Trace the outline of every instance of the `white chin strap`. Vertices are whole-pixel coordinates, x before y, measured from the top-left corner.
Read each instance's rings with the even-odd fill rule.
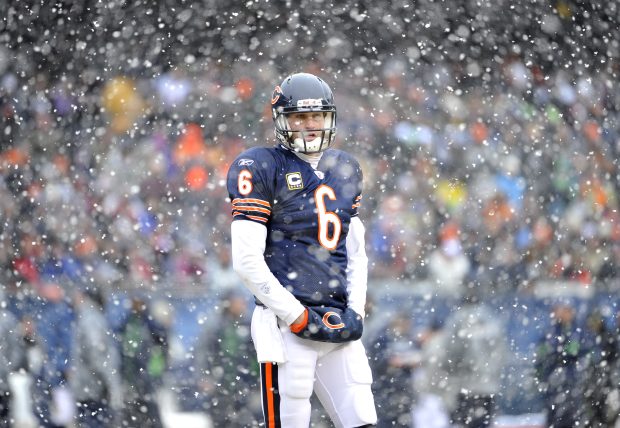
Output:
[[[322,137],[318,137],[309,141],[305,141],[305,144],[303,138],[295,138],[293,141],[293,146],[292,148],[296,151],[308,153],[318,152],[320,150],[323,139]]]

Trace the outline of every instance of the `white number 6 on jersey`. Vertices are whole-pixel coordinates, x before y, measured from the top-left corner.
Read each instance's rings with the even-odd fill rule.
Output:
[[[241,195],[246,196],[252,192],[253,188],[252,181],[252,173],[248,170],[245,169],[239,172],[238,179],[238,190]]]
[[[324,247],[329,250],[334,250],[337,246],[342,229],[342,227],[340,219],[336,213],[327,211],[324,198],[327,197],[331,200],[336,200],[336,196],[334,190],[330,187],[326,185],[321,185],[316,189],[314,193],[318,214],[318,242]],[[329,236],[329,226],[330,222],[333,226],[332,236]]]

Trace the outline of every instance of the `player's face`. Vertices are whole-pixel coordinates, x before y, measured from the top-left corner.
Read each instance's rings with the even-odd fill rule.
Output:
[[[321,131],[324,127],[325,123],[325,113],[321,112],[299,112],[288,115],[288,119],[289,125],[292,131],[305,131],[303,132],[293,132],[293,138],[300,138],[302,133],[305,140],[312,140],[321,136]]]

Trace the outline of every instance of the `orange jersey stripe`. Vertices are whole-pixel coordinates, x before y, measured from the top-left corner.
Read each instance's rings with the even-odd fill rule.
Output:
[[[255,216],[250,215],[246,215],[247,218],[258,221],[265,223],[267,223],[268,219],[266,218]]]
[[[239,211],[255,211],[264,213],[268,215],[271,214],[271,210],[263,208],[248,206],[242,206],[238,205],[234,207],[234,208]]]
[[[232,213],[233,217],[237,216],[242,215],[250,219],[265,223],[269,220],[266,218],[261,217],[257,216],[254,216],[239,212],[234,212]]]
[[[237,198],[232,201],[233,206],[239,203],[253,203],[261,205],[268,207],[271,207],[270,203],[267,201],[262,200],[258,199],[246,198]]]

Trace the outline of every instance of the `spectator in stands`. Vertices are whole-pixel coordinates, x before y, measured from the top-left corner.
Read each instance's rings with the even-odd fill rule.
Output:
[[[620,372],[619,346],[620,342],[618,338],[619,326],[617,316],[611,322],[608,326],[609,321],[597,308],[588,315],[586,327],[586,337],[584,343],[587,347],[587,351],[581,362],[581,370],[579,376],[579,383],[574,387],[582,392],[582,402],[584,409],[581,420],[582,426],[601,427],[614,427],[620,413],[620,385],[618,381]]]
[[[451,410],[451,422],[461,427],[482,428],[492,426],[496,412],[497,396],[501,391],[501,374],[508,350],[503,326],[501,321],[483,301],[477,289],[470,285],[465,291],[461,305],[445,322],[445,327],[442,333],[442,345],[443,353],[440,366],[447,372],[447,390],[454,395],[455,403]]]
[[[4,285],[0,283],[0,336],[2,339],[2,345],[0,345],[0,427],[7,428],[11,426],[11,419],[16,418],[11,409],[11,403],[13,399],[11,395],[11,387],[9,383],[9,378],[12,373],[19,370],[25,357],[25,351],[19,324],[16,317],[7,309],[8,305],[5,299]]]
[[[464,281],[470,270],[471,264],[467,256],[463,252],[462,244],[459,235],[459,231],[457,225],[453,223],[449,223],[443,227],[440,233],[439,246],[430,253],[428,263],[429,273],[429,277],[436,295],[443,298],[458,300],[461,296],[465,288]]]
[[[157,397],[157,385],[162,369],[166,364],[162,359],[167,357],[167,332],[163,326],[159,324],[151,314],[146,300],[135,295],[131,300],[131,307],[119,329],[119,335],[121,343],[121,370],[123,385],[124,408],[123,413],[123,424],[132,427],[139,427],[162,428],[161,417]]]
[[[71,368],[69,376],[70,385],[77,404],[76,421],[78,425],[95,428],[99,427],[104,428],[115,424],[122,408],[123,398],[122,384],[120,368],[120,354],[117,344],[113,338],[111,329],[105,317],[106,300],[100,289],[92,285],[84,289],[76,289],[73,293],[73,305],[75,312],[76,320],[71,358]]]
[[[66,286],[66,278],[60,277],[43,278],[39,292],[41,299],[35,303],[31,309],[35,311],[36,317],[35,341],[41,352],[43,360],[35,373],[33,390],[34,412],[38,419],[41,426],[48,428],[64,427],[72,423],[75,412],[75,403],[67,383],[68,367],[72,345],[72,337],[74,314],[67,300],[62,284]]]
[[[14,426],[22,426],[29,427],[37,424],[37,419],[34,414],[33,393],[33,374],[39,373],[44,358],[42,349],[36,342],[35,323],[32,317],[32,313],[25,313],[16,309],[18,320],[18,327],[20,334],[20,347],[23,353],[19,367],[19,371],[17,375],[13,375],[14,398],[11,402],[11,409]]]
[[[195,353],[197,370],[201,380],[202,389],[206,398],[205,409],[214,426],[252,426],[262,420],[260,398],[253,394],[259,380],[259,369],[250,335],[250,313],[248,309],[248,297],[236,290],[229,290],[223,297],[220,311],[203,329],[198,340]]]
[[[414,385],[417,396],[413,408],[412,415],[414,428],[447,428],[451,425],[447,406],[454,407],[455,394],[447,387],[448,377],[447,367],[443,366],[444,346],[442,334],[443,326],[439,321],[433,320],[430,325],[421,332],[418,339],[421,351],[420,366],[414,371]]]
[[[378,427],[403,426],[411,426],[411,409],[416,395],[413,388],[413,371],[420,363],[420,353],[416,346],[416,341],[412,326],[411,315],[398,311],[391,319],[386,328],[381,330],[380,335],[374,340],[368,351],[369,357],[374,369],[373,373],[374,383],[373,391],[379,415]]]
[[[575,310],[569,302],[560,302],[555,304],[551,313],[551,328],[537,348],[535,363],[540,390],[543,395],[547,416],[547,425],[556,428],[571,428],[578,424],[583,410],[583,391],[575,388],[580,376],[579,362],[585,352],[581,330],[577,324]]]

